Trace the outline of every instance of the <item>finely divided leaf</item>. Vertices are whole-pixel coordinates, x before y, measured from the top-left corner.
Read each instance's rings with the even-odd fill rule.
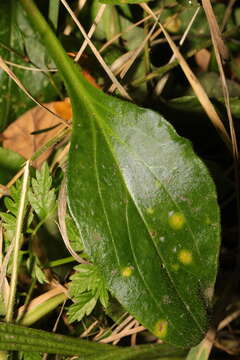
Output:
[[[82,295],[75,298],[75,304],[71,305],[68,310],[68,314],[67,312],[69,322],[71,323],[77,320],[77,321],[81,321],[84,316],[90,314],[94,308],[97,302],[97,298],[91,293],[93,292],[87,292],[83,294]]]
[[[90,314],[94,308],[98,300],[99,299],[103,306],[107,308],[108,302],[108,293],[103,279],[96,266],[89,264],[83,264],[75,267],[76,273],[71,276],[71,281],[69,289],[69,295],[75,303],[69,307],[68,312],[68,316],[70,323],[76,320],[80,321],[84,316]]]
[[[49,168],[46,162],[42,165],[41,169],[36,171],[36,179],[33,178],[31,184],[31,188],[28,193],[29,201],[34,210],[38,216],[40,220],[44,221],[53,214],[56,208],[56,202],[55,189],[51,188],[52,184],[52,180]]]

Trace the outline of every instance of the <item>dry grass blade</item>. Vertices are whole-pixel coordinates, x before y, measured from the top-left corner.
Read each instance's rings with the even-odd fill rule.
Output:
[[[132,100],[126,91],[116,78],[110,69],[107,65],[102,57],[99,52],[89,38],[83,27],[78,20],[74,13],[71,9],[68,4],[65,0],[61,0],[61,1],[71,16],[73,20],[81,32],[85,39],[87,43],[93,52],[99,62],[113,83],[119,91],[122,96],[129,100]]]
[[[105,10],[106,6],[105,4],[102,4],[95,18],[94,22],[91,27],[87,35],[90,40],[95,30],[103,15]],[[84,40],[84,41],[74,60],[74,61],[78,62],[88,44],[87,40]]]
[[[112,335],[104,339],[100,340],[100,343],[105,343],[116,342],[114,341],[119,340],[124,337],[141,332],[145,330],[146,329],[142,326],[137,326],[137,327],[130,329],[124,330],[118,334]]]
[[[68,295],[67,289],[63,286],[59,284],[60,285],[56,286],[52,289],[42,294],[31,300],[27,307],[24,305],[18,308],[18,318],[20,318],[23,313],[27,310],[28,312],[34,309],[38,306],[44,303],[48,300],[60,294],[65,294],[67,299],[67,293]]]
[[[215,16],[213,10],[210,0],[202,0],[202,5],[204,9],[209,25],[211,33],[212,39],[214,38],[215,45],[217,48],[223,60],[227,60],[229,56],[229,53],[227,48],[223,41],[221,32],[220,30]]]
[[[201,7],[198,7],[192,17],[181,39],[180,38],[179,46],[182,46],[184,43],[191,28],[199,12],[200,8]],[[163,89],[166,84],[169,77],[169,73],[166,74],[166,75],[161,78],[157,85],[155,89],[155,93],[156,95],[160,95],[163,90]],[[175,58],[174,54],[173,54],[168,63],[170,64],[171,63],[175,60]]]
[[[149,19],[153,17],[151,15],[147,15],[147,16],[135,23],[134,23],[126,28],[121,32],[117,34],[111,39],[104,44],[100,49],[99,51],[100,53],[102,52],[113,43],[120,37],[125,33],[130,31],[132,30],[139,25],[140,25],[145,22],[149,20]],[[162,12],[162,9],[161,9],[154,12],[156,16]]]
[[[50,110],[45,106],[36,100],[25,87],[12,71],[4,61],[0,55],[0,68],[8,74],[8,75],[18,86],[31,100],[44,109],[52,115],[58,118],[60,121],[62,123],[68,127],[70,126],[68,122],[55,113]]]
[[[9,65],[13,67],[19,68],[24,70],[36,72],[46,72],[44,73],[53,72],[57,72],[58,70],[57,68],[53,68],[49,69],[33,67],[21,65],[7,60],[3,59],[4,63]]]
[[[228,4],[227,5],[227,6],[224,16],[221,27],[221,31],[223,31],[224,30],[229,18],[231,15],[232,10],[234,5],[236,1],[237,0],[230,0]]]
[[[238,153],[238,148],[236,136],[232,117],[230,104],[230,100],[228,88],[223,66],[222,60],[225,61],[227,54],[227,50],[222,39],[219,34],[220,34],[220,30],[217,23],[216,18],[213,11],[210,0],[203,0],[202,2],[204,10],[206,14],[208,21],[211,34],[212,41],[218,66],[222,85],[222,89],[228,118],[229,124],[232,143],[233,153],[235,158],[238,159],[239,154]]]
[[[115,334],[119,332],[129,323],[133,320],[133,316],[129,315],[128,313],[124,313],[122,317],[121,318],[123,319],[119,325],[116,324],[118,323],[112,324],[114,325],[110,328],[111,334]],[[93,340],[95,341],[99,341],[106,333],[104,329],[101,329],[99,333],[95,336]],[[110,329],[107,329],[107,333],[109,330]],[[126,317],[125,319],[123,318]]]
[[[74,258],[77,262],[84,264],[88,263],[87,261],[82,258],[72,249],[67,233],[66,225],[65,221],[66,213],[66,198],[65,185],[65,181],[63,181],[61,187],[59,194],[58,205],[58,212],[59,226],[59,230],[60,232],[66,247],[70,253]]]
[[[13,249],[14,243],[14,241],[13,240],[7,250],[7,252],[2,263],[1,262],[0,271],[0,291],[2,291],[2,288],[4,284],[4,280],[6,276],[7,268],[10,258]]]
[[[218,326],[218,330],[220,330],[227,326],[233,321],[240,317],[240,310],[237,310],[235,311],[229,315],[224,318],[219,324]]]
[[[121,79],[123,79],[126,74],[138,56],[144,48],[154,31],[157,25],[157,22],[155,22],[150,31],[142,43],[132,56],[128,61],[126,65],[120,74]],[[109,91],[112,92],[116,89],[116,85],[114,84],[110,87]],[[159,18],[160,14],[157,18],[158,20]]]
[[[139,323],[138,321],[134,319],[134,320],[127,325],[121,333],[119,333],[119,335],[123,335],[112,342],[113,345],[117,345],[117,343],[122,339],[120,338],[125,337],[126,332],[131,329],[137,329],[135,328],[139,329]],[[139,332],[141,332],[137,330],[137,331],[130,335],[135,335]],[[144,326],[142,331],[145,330]]]
[[[99,322],[99,320],[97,320],[93,322],[80,336],[80,338],[83,338],[89,336],[89,335],[94,328],[96,327]]]
[[[158,23],[164,34],[174,54],[194,91],[199,101],[210,119],[221,137],[229,149],[231,149],[231,141],[227,132],[219,116],[210,100],[202,86],[192,71],[177,47],[170,37],[168,33],[158,20]],[[144,10],[150,14],[152,14],[153,18],[157,20],[156,16],[152,11],[147,4],[139,4]]]
[[[85,3],[88,1],[86,0],[79,0],[76,5],[74,13],[77,17],[79,13],[82,10],[85,5]],[[70,24],[67,24],[63,32],[65,34],[63,35],[69,36],[71,33],[73,29],[74,22]]]

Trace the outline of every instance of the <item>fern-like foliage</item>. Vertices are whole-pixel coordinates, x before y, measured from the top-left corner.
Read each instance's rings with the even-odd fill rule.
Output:
[[[74,303],[69,307],[68,312],[68,318],[70,322],[79,321],[86,315],[90,314],[96,305],[97,301],[99,300],[105,309],[108,304],[108,293],[104,281],[101,276],[96,266],[89,264],[82,264],[75,267],[76,272],[71,277],[71,282],[69,290],[69,294],[72,299]]]
[[[41,169],[36,171],[36,178],[33,178],[31,182],[31,188],[29,189],[28,196],[30,204],[40,220],[42,222],[46,221],[46,219],[53,215],[56,209],[57,204],[56,203],[56,199],[55,190],[52,186],[52,178],[49,169],[48,165],[46,162],[42,165]]]

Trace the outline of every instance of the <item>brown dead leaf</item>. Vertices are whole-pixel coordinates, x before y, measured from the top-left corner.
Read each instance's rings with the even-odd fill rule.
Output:
[[[25,158],[30,159],[33,154],[43,145],[60,132],[66,125],[60,124],[58,119],[40,107],[38,106],[28,111],[11,124],[2,134],[3,140],[3,147],[15,151]],[[71,105],[69,99],[65,99],[64,101],[52,102],[48,104],[44,104],[53,112],[56,113],[63,118],[67,120],[71,120],[72,114]],[[48,158],[52,150],[50,149],[40,155],[38,159],[34,161],[33,166],[38,167]],[[58,124],[60,125],[55,128],[38,134],[31,134],[34,132],[44,129],[51,128]]]

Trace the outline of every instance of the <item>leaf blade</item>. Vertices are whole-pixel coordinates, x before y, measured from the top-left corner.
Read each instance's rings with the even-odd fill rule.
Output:
[[[158,115],[149,110],[140,109],[130,104],[120,102],[116,99],[108,99],[108,110],[101,114],[101,109],[104,103],[102,97],[98,112],[98,116],[112,123],[108,126],[97,118],[95,107],[95,122],[88,116],[91,127],[79,121],[73,131],[72,146],[70,153],[68,180],[69,201],[71,210],[81,232],[85,246],[100,269],[106,276],[108,285],[119,301],[137,318],[154,333],[170,342],[178,341],[186,344],[186,336],[190,343],[199,341],[207,327],[204,301],[200,300],[199,295],[214,283],[217,265],[217,253],[219,233],[218,224],[218,213],[214,186],[211,180],[207,187],[202,178],[208,177],[208,173],[203,164],[198,160],[187,142],[176,135],[175,131]],[[203,206],[201,217],[204,218],[206,209],[210,206],[213,211],[213,219],[207,219],[213,227],[212,236],[215,240],[214,257],[209,265],[205,264],[204,276],[200,289],[198,283],[203,271],[197,256],[199,252],[191,239],[191,231],[187,231],[188,237],[193,243],[194,250],[179,246],[179,242],[185,242],[186,230],[179,238],[179,227],[186,220],[178,206],[166,206],[166,195],[164,205],[159,204],[158,209],[154,209],[150,199],[156,191],[156,183],[159,179],[152,175],[152,169],[144,178],[145,183],[142,187],[143,178],[141,174],[144,170],[144,163],[138,159],[150,156],[154,170],[154,156],[157,152],[156,147],[146,155],[147,142],[141,147],[141,138],[137,141],[136,128],[128,129],[124,118],[126,113],[123,108],[128,109],[128,118],[145,120],[152,118],[147,132],[151,130],[155,120],[155,131],[158,131],[158,121],[163,134],[158,134],[161,139],[166,138],[165,143],[172,141],[172,155],[181,151],[180,156],[175,156],[174,164],[179,170],[178,161],[182,164],[188,160],[187,166],[176,178],[192,171],[203,172],[198,186],[202,180],[201,193],[211,193],[210,197]],[[182,329],[168,337],[165,327],[174,328],[173,322],[165,319],[170,299],[180,298],[181,306],[178,301],[172,300],[170,318],[174,318],[174,312],[184,316],[181,326],[179,316],[177,326]],[[193,260],[192,250],[195,258],[194,276],[185,268],[179,278],[176,267],[183,264],[187,268]],[[140,241],[149,258],[146,267],[142,261],[140,268],[141,249],[136,248],[136,238]],[[184,175],[178,186],[178,191],[183,190],[178,196],[183,196],[189,186]],[[133,155],[126,154],[123,143],[118,138],[122,136],[129,140]],[[159,276],[164,284],[157,290],[148,285]],[[161,244],[164,237],[175,235],[170,248]],[[83,129],[87,126],[92,143],[86,140],[86,131],[79,135],[79,125]],[[209,252],[209,247],[202,243],[206,228],[200,237],[201,251]],[[161,234],[155,234],[157,225],[162,223],[167,230]],[[198,213],[194,218],[197,233],[202,225]],[[179,248],[173,263],[167,259],[176,247]],[[165,175],[160,167],[165,182],[175,174],[168,171]],[[169,161],[168,149],[161,155],[166,165]],[[115,117],[105,116],[109,109],[114,109]],[[151,219],[155,210],[160,214],[159,219]],[[77,183],[72,174],[82,173]],[[149,272],[148,276],[143,274],[144,265]],[[135,231],[135,240],[132,240],[131,228]],[[156,235],[159,243],[150,243]],[[141,293],[143,305],[137,303]],[[110,161],[109,149],[115,154]],[[187,277],[190,285],[186,289],[185,282]],[[193,158],[197,171],[191,164]],[[122,203],[116,211],[116,203]],[[168,270],[159,269],[161,264]],[[160,146],[164,149],[164,140]],[[97,215],[104,214],[105,219]],[[133,273],[136,268],[139,275]],[[141,154],[136,157],[136,150]],[[150,223],[145,229],[145,222]],[[80,163],[88,164],[88,168]],[[148,317],[147,325],[144,318]],[[112,177],[108,174],[118,174]],[[191,211],[189,204],[187,211]],[[143,285],[136,285],[136,281]],[[87,193],[92,194],[88,198]],[[111,253],[110,248],[115,249]],[[159,306],[161,302],[166,304]],[[107,258],[111,259],[109,264]],[[185,157],[181,156],[186,152]]]

